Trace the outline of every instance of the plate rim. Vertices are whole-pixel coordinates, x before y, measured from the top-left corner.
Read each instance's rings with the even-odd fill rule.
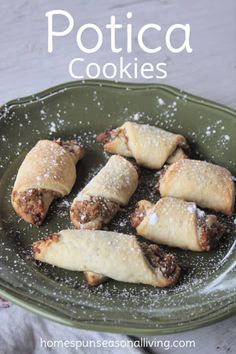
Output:
[[[23,308],[43,317],[61,324],[83,329],[134,335],[160,335],[177,333],[203,327],[212,324],[236,314],[236,303],[228,303],[226,309],[219,308],[217,312],[210,316],[200,317],[193,321],[185,322],[180,326],[176,326],[176,323],[164,327],[147,329],[133,326],[129,326],[113,324],[107,324],[96,323],[97,319],[93,323],[67,318],[62,315],[55,315],[50,308],[46,309],[41,308],[37,300],[33,300],[32,304],[23,299],[22,296],[12,289],[10,290],[2,284],[0,284],[0,295],[15,304]],[[52,94],[56,94],[65,89],[84,86],[102,86],[125,90],[141,90],[160,89],[182,97],[186,95],[189,101],[225,112],[231,115],[232,119],[236,119],[236,109],[231,108],[215,101],[198,96],[170,85],[151,83],[146,83],[118,82],[107,80],[75,80],[56,85],[30,95],[8,101],[0,106],[0,120],[5,111],[16,105],[20,105],[26,103],[33,103],[43,99]]]
[[[185,332],[196,329],[208,326],[217,323],[230,317],[236,314],[236,305],[229,310],[227,310],[228,305],[225,310],[221,313],[221,308],[217,313],[217,315],[209,317],[208,315],[203,317],[198,318],[194,321],[186,321],[182,326],[176,326],[176,324],[166,327],[158,328],[158,325],[156,328],[148,329],[132,326],[119,325],[115,324],[104,324],[93,322],[95,323],[88,322],[67,318],[64,316],[59,315],[55,315],[48,310],[43,309],[35,303],[30,305],[28,302],[21,299],[20,300],[21,296],[15,292],[11,290],[11,294],[0,286],[0,295],[4,297],[7,300],[19,306],[24,309],[28,310],[37,315],[39,315],[46,319],[53,321],[62,325],[68,326],[85,330],[90,330],[102,332],[113,333],[117,333],[127,335],[138,335],[142,336],[149,335],[164,335]]]
[[[1,115],[8,106],[8,108],[14,105],[18,105],[29,102],[33,103],[41,99],[46,98],[50,94],[54,93],[55,94],[62,90],[78,86],[82,86],[86,85],[93,86],[105,86],[122,89],[128,90],[140,90],[154,88],[158,89],[159,88],[171,93],[174,94],[178,93],[179,96],[183,96],[187,95],[189,101],[190,101],[213,108],[216,108],[220,110],[228,113],[236,117],[236,108],[232,108],[225,105],[217,102],[213,100],[199,96],[171,85],[164,84],[148,83],[136,83],[128,82],[97,79],[89,79],[87,80],[79,80],[69,81],[55,85],[43,90],[41,90],[30,95],[23,96],[19,98],[12,99],[4,103],[0,106],[0,118],[1,120]]]

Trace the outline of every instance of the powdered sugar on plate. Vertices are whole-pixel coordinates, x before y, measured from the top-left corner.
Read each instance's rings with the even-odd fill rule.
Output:
[[[203,146],[209,160],[216,161],[220,158],[224,159],[233,142],[232,133],[224,124],[223,118],[209,121],[199,106],[198,120],[205,123],[192,125],[186,131],[183,126],[182,116],[183,110],[188,104],[189,97],[185,94],[170,98],[165,94],[153,94],[145,109],[141,103],[136,109],[132,108],[132,98],[126,97],[124,101],[117,95],[118,112],[114,107],[107,108],[106,100],[101,97],[98,84],[98,89],[92,89],[83,95],[83,100],[73,94],[73,90],[60,90],[53,94],[54,100],[49,105],[48,98],[33,97],[30,103],[20,103],[14,108],[5,107],[1,115],[0,146],[4,146],[5,156],[0,156],[1,221],[0,225],[1,233],[0,246],[3,251],[0,255],[0,267],[1,277],[10,284],[14,280],[14,287],[28,295],[37,297],[37,302],[43,307],[45,303],[52,307],[59,306],[71,319],[93,322],[97,318],[102,322],[114,322],[118,325],[125,320],[138,320],[140,325],[148,327],[152,318],[163,318],[163,312],[166,319],[173,318],[173,312],[177,315],[184,309],[194,318],[204,315],[205,305],[212,306],[213,301],[218,301],[218,284],[211,291],[206,284],[211,284],[228,260],[235,246],[235,217],[222,217],[227,226],[227,230],[217,250],[208,255],[163,247],[168,252],[175,253],[183,271],[182,279],[175,287],[168,289],[161,289],[135,284],[127,284],[111,281],[94,288],[87,285],[82,273],[66,271],[44,264],[40,264],[32,260],[31,247],[33,242],[61,229],[73,228],[69,216],[69,208],[74,198],[102,167],[109,157],[96,142],[96,134],[114,124],[118,126],[129,120],[152,125],[185,135],[191,143],[191,147],[197,145],[193,155],[204,159],[198,145]],[[77,181],[70,195],[53,203],[43,226],[37,230],[16,216],[10,205],[10,195],[17,171],[25,155],[37,140],[44,138],[57,138],[76,139],[86,147],[86,156],[77,164]],[[136,233],[130,223],[130,217],[138,201],[145,198],[154,203],[159,199],[156,187],[159,172],[141,168],[141,176],[137,191],[132,197],[129,204],[119,212],[106,229],[132,234]],[[220,304],[227,308],[229,295],[235,290],[233,282],[223,289],[224,298]],[[201,294],[201,305],[187,303],[186,299],[196,295]],[[40,124],[36,124],[35,116],[31,114],[31,105],[38,104],[37,118]],[[96,119],[105,118],[102,128],[90,116],[96,114]],[[65,102],[60,101],[61,94],[67,94]],[[67,112],[70,107],[74,115],[73,120]],[[234,167],[235,162],[228,159],[227,164]],[[12,135],[17,126],[16,138],[12,139]],[[216,149],[209,148],[212,140]],[[155,216],[151,216],[151,222],[157,221]],[[161,326],[161,322],[155,321],[155,326]],[[53,110],[49,107],[53,102]],[[181,319],[178,326],[182,325]]]

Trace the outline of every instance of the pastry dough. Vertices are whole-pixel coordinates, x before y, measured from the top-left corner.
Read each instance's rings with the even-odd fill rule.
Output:
[[[138,164],[151,169],[159,169],[166,163],[172,163],[187,157],[184,151],[187,147],[186,139],[181,135],[168,132],[154,126],[139,124],[132,122],[126,122],[119,128],[100,134],[96,139],[104,144],[104,150],[108,152],[134,158]]]
[[[227,215],[232,215],[234,210],[235,190],[231,173],[226,169],[217,165],[203,161],[193,160],[181,160],[168,167],[161,176],[159,182],[159,190],[162,197],[171,196],[189,201],[197,202],[195,203],[203,208],[208,208],[222,212]]]
[[[197,208],[195,203],[191,202],[186,202],[182,200],[170,197],[166,197],[159,200],[155,205],[145,200],[140,201],[137,205],[136,211],[132,217],[132,225],[135,227],[138,234],[148,239],[157,243],[194,251],[208,251],[216,247],[221,236],[223,229],[216,216],[214,215],[208,215],[203,211]]]
[[[99,172],[85,187],[74,200],[72,204],[70,213],[72,221],[77,228],[88,229],[99,229],[113,218],[121,206],[128,204],[130,198],[136,189],[138,184],[138,174],[134,165],[124,158],[117,155],[110,158],[107,163]]]
[[[13,189],[11,198],[13,207],[18,215],[28,222],[37,225],[41,225],[47,213],[49,207],[51,203],[55,198],[62,197],[70,193],[76,179],[76,170],[75,166],[78,160],[82,158],[84,154],[83,148],[76,141],[61,141],[60,139],[56,141],[40,140],[30,152],[26,156],[19,169]]]
[[[126,205],[137,187],[138,183],[138,174],[136,169],[131,162],[120,156],[112,156],[104,167],[100,171],[77,196],[73,201],[70,212],[71,220],[77,229],[101,229],[103,225],[107,225],[116,214],[120,208],[120,205]],[[85,278],[90,285],[96,285],[104,282],[108,279],[101,274],[97,274],[92,272],[85,272]]]
[[[109,278],[103,275],[103,274],[96,273],[89,271],[87,271],[83,273],[88,284],[92,286],[96,286],[105,282],[108,281]]]
[[[66,269],[74,271],[91,271],[101,274],[118,281],[133,283],[141,283],[151,285],[155,287],[165,287],[170,286],[176,283],[180,274],[180,268],[177,264],[174,256],[164,253],[158,246],[139,243],[135,236],[121,234],[114,232],[87,230],[64,230],[56,234],[52,235],[46,239],[38,241],[33,244],[34,259],[44,262]]]

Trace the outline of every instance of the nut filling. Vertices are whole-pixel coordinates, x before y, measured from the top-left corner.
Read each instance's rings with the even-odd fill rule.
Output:
[[[84,155],[84,149],[78,142],[74,140],[70,140],[64,141],[59,138],[59,139],[53,141],[60,146],[65,150],[71,155],[73,159],[76,159],[78,156],[81,157]]]
[[[105,144],[112,141],[113,140],[118,137],[125,140],[126,143],[128,143],[128,138],[125,133],[124,129],[118,128],[119,129],[114,129],[110,128],[112,129],[108,129],[102,133],[97,136],[96,140],[101,143],[104,144]]]
[[[125,135],[125,130],[121,128],[113,129],[111,128],[102,133],[97,136],[96,140],[104,145],[110,142],[111,142],[117,138],[121,140],[122,142],[126,147],[126,149],[130,150],[129,149],[128,142],[128,138],[126,134]]]
[[[135,209],[131,216],[131,223],[132,227],[137,228],[139,225],[143,220],[152,206],[152,204],[148,202],[149,203],[137,203],[135,207]]]
[[[103,144],[105,144],[109,142],[114,139],[115,135],[111,133],[115,131],[115,130],[111,128],[112,129],[107,129],[107,130],[103,132],[98,135],[97,135],[96,139],[98,143],[99,142]]]
[[[139,242],[140,246],[145,256],[149,262],[152,266],[152,267],[160,269],[164,277],[168,278],[173,276],[177,276],[179,267],[178,267],[175,256],[171,254],[167,254],[161,250],[159,246],[152,244],[150,245],[144,242]]]
[[[97,218],[101,217],[105,220],[103,221],[109,220],[116,214],[119,209],[119,205],[117,203],[101,197],[92,197],[88,200],[80,200],[76,201],[75,205],[72,207],[71,212],[76,220],[82,224],[85,224],[92,221]]]
[[[16,203],[23,212],[24,214],[29,215],[32,221],[32,223],[38,226],[41,225],[45,217],[47,212],[48,206],[45,206],[44,200],[48,198],[52,199],[60,197],[60,194],[52,191],[50,191],[43,189],[29,189],[29,190],[22,192],[18,192],[14,191],[13,194],[13,198]]]
[[[213,249],[216,248],[222,235],[224,229],[222,224],[221,223],[217,221],[216,217],[214,215],[210,215],[203,218],[198,218],[199,239],[199,243],[203,251],[208,251]]]

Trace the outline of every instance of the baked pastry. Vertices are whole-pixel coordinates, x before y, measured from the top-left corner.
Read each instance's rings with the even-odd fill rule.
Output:
[[[14,185],[11,197],[11,201],[14,209],[19,216],[29,223],[39,226],[41,225],[48,211],[50,205],[54,199],[65,196],[70,193],[76,179],[76,170],[75,166],[78,160],[82,158],[84,154],[84,149],[75,141],[63,141],[59,139],[54,141],[46,140],[40,140],[26,156],[19,169]]]
[[[173,255],[165,253],[156,245],[149,245],[145,243],[139,243],[134,235],[130,235],[120,234],[115,232],[88,230],[63,230],[33,244],[33,254],[35,259],[55,266],[74,271],[90,271],[101,274],[115,280],[131,283],[140,283],[154,286],[155,287],[167,287],[176,283],[180,275],[180,269]]]
[[[127,205],[130,198],[136,189],[138,184],[138,173],[136,167],[131,162],[120,156],[112,156],[107,163],[99,172],[78,195],[74,200],[71,206],[70,213],[71,220],[77,229],[101,229],[103,225],[107,225],[119,210],[121,206]],[[98,274],[91,272],[85,272],[85,276],[89,285],[97,285],[106,281],[108,277],[104,277],[102,274]]]
[[[88,284],[92,286],[96,286],[105,282],[109,280],[110,279],[102,274],[97,273],[89,271],[87,271],[83,273]]]
[[[221,212],[227,215],[232,215],[234,210],[235,194],[235,189],[231,174],[226,168],[203,161],[186,159],[177,162],[168,167],[160,176],[158,186],[161,197],[171,196],[194,202],[201,207],[212,209],[218,212]]]
[[[155,205],[146,200],[142,200],[137,203],[136,209],[131,218],[132,226],[136,228],[137,233],[145,238],[160,244],[171,246],[194,251],[208,251],[216,247],[223,232],[223,228],[215,215],[208,215],[203,211],[197,208],[195,203],[191,202],[186,202],[182,200],[170,197],[160,199]]]
[[[70,212],[71,220],[77,229],[101,229],[103,225],[107,225],[121,207],[128,204],[130,198],[138,186],[138,173],[136,167],[130,162],[119,155],[110,157],[107,163],[91,181],[84,188],[73,201]]]
[[[132,122],[127,122],[117,129],[108,130],[97,136],[97,141],[103,143],[105,151],[115,154],[119,154],[126,157],[133,157],[139,165],[153,169],[160,169],[166,163],[173,163],[181,159],[187,158],[186,152],[187,148],[187,143],[185,138],[181,135],[172,133],[150,125],[139,124]]]

